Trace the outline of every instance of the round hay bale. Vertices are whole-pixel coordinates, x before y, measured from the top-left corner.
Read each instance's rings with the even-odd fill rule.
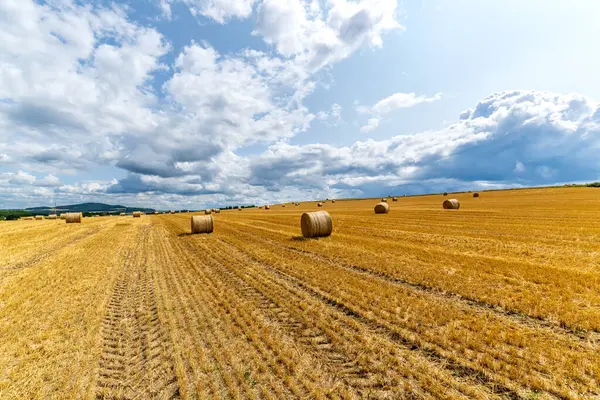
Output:
[[[323,203],[321,202],[320,202],[316,205],[319,207],[323,207]]]
[[[207,209],[204,211],[205,215],[209,215],[213,212],[209,209]]]
[[[331,235],[332,231],[332,221],[330,216],[327,211],[319,211],[317,212],[311,212],[303,213],[301,217],[301,225],[302,235],[307,238],[324,237]]]
[[[160,213],[158,211],[154,211],[154,215],[158,215]]]
[[[66,213],[61,213],[59,217],[61,220],[65,220],[66,218]]]
[[[214,213],[220,213],[220,209],[214,209]]]
[[[297,202],[296,204],[295,202],[295,206],[299,206],[301,204]]]
[[[141,217],[142,213],[139,211],[134,211],[132,215],[133,215],[134,218],[138,218]]]
[[[55,214],[49,214],[46,218],[50,220],[55,220],[57,219],[57,215]]]
[[[333,203],[337,202],[335,200],[331,200],[332,204]]]
[[[444,191],[443,196],[447,196],[448,194],[449,193],[445,192]]]
[[[66,217],[65,219],[67,224],[72,223],[81,223],[82,221],[82,213],[66,213]]]
[[[22,217],[19,219],[24,220],[34,220],[34,217],[30,216],[26,217]]]
[[[474,194],[473,192],[473,197],[476,198],[480,197],[479,196],[479,193],[475,192]]]
[[[458,209],[460,208],[460,204],[458,200],[456,199],[448,199],[443,202],[443,208],[446,209]]]
[[[374,212],[377,214],[387,214],[389,211],[390,207],[388,203],[384,202],[379,202],[374,208]]]
[[[269,205],[265,205],[264,209],[265,207],[265,210],[269,210],[270,208],[270,206]]]
[[[126,213],[123,212],[118,215],[122,216],[126,216]]]
[[[44,220],[44,216],[40,215],[36,215],[35,218],[35,220]]]
[[[398,197],[394,197],[391,199],[395,202],[398,201]]]
[[[383,198],[382,197],[381,202],[387,203],[387,198]]]
[[[206,215],[202,216],[191,216],[191,230],[192,234],[207,233],[212,233],[214,228],[213,219],[212,215]]]
[[[170,210],[169,213],[171,214],[175,214],[175,211],[174,210]]]
[[[284,204],[282,204],[282,207],[285,208],[287,206]]]

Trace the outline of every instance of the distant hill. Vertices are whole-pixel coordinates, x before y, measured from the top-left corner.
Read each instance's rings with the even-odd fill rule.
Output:
[[[67,212],[98,213],[119,213],[124,212],[129,213],[135,211],[140,211],[148,213],[156,211],[154,209],[135,207],[127,207],[120,205],[112,205],[101,203],[80,203],[82,204],[65,205],[56,207],[56,211],[59,213]],[[45,207],[34,207],[25,209],[25,211],[41,214],[48,214],[53,212],[53,207],[43,206]]]

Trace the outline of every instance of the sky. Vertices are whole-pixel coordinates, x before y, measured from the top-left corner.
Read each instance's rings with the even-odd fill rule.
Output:
[[[19,208],[90,201],[165,209],[261,204],[329,198],[364,197],[546,185],[600,180],[600,55],[595,45],[600,34],[600,1],[527,0],[484,1],[476,0],[171,0],[86,1],[82,0],[0,0],[0,208]]]

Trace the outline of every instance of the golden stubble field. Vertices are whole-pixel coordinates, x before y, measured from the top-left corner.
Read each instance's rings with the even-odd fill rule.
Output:
[[[190,235],[190,214],[87,218],[80,224],[66,224],[62,221],[24,221],[0,223],[0,398],[268,398],[428,398],[589,399],[600,395],[600,188],[564,188],[484,192],[478,200],[465,193],[448,196],[461,200],[461,210],[441,210],[442,196],[405,197],[391,203],[390,214],[374,215],[375,199],[329,202],[323,207],[333,216],[333,236],[310,241],[300,238],[300,213],[318,210],[315,202],[272,206],[270,210],[224,211],[215,216],[215,232],[209,235]]]

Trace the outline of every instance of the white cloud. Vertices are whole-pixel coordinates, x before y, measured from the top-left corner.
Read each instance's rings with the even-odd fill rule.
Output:
[[[379,125],[380,119],[378,118],[372,118],[368,119],[367,124],[361,127],[360,130],[363,133],[367,133],[372,131],[376,129]]]
[[[33,184],[36,180],[35,176],[23,171],[19,170],[16,174],[9,174],[8,176],[9,178],[8,183],[12,184],[13,185],[29,185]]]
[[[52,187],[57,187],[62,186],[62,183],[59,178],[51,174],[46,176],[37,182],[36,183],[37,186]]]
[[[257,0],[172,0],[175,1],[180,1],[189,7],[191,13],[196,16],[201,15],[222,24],[231,18],[246,18],[251,14],[253,6]]]
[[[419,104],[433,102],[441,99],[441,92],[431,97],[422,96],[418,96],[414,93],[396,93],[379,101],[372,107],[372,112],[381,115],[386,114],[396,109],[412,107]]]

